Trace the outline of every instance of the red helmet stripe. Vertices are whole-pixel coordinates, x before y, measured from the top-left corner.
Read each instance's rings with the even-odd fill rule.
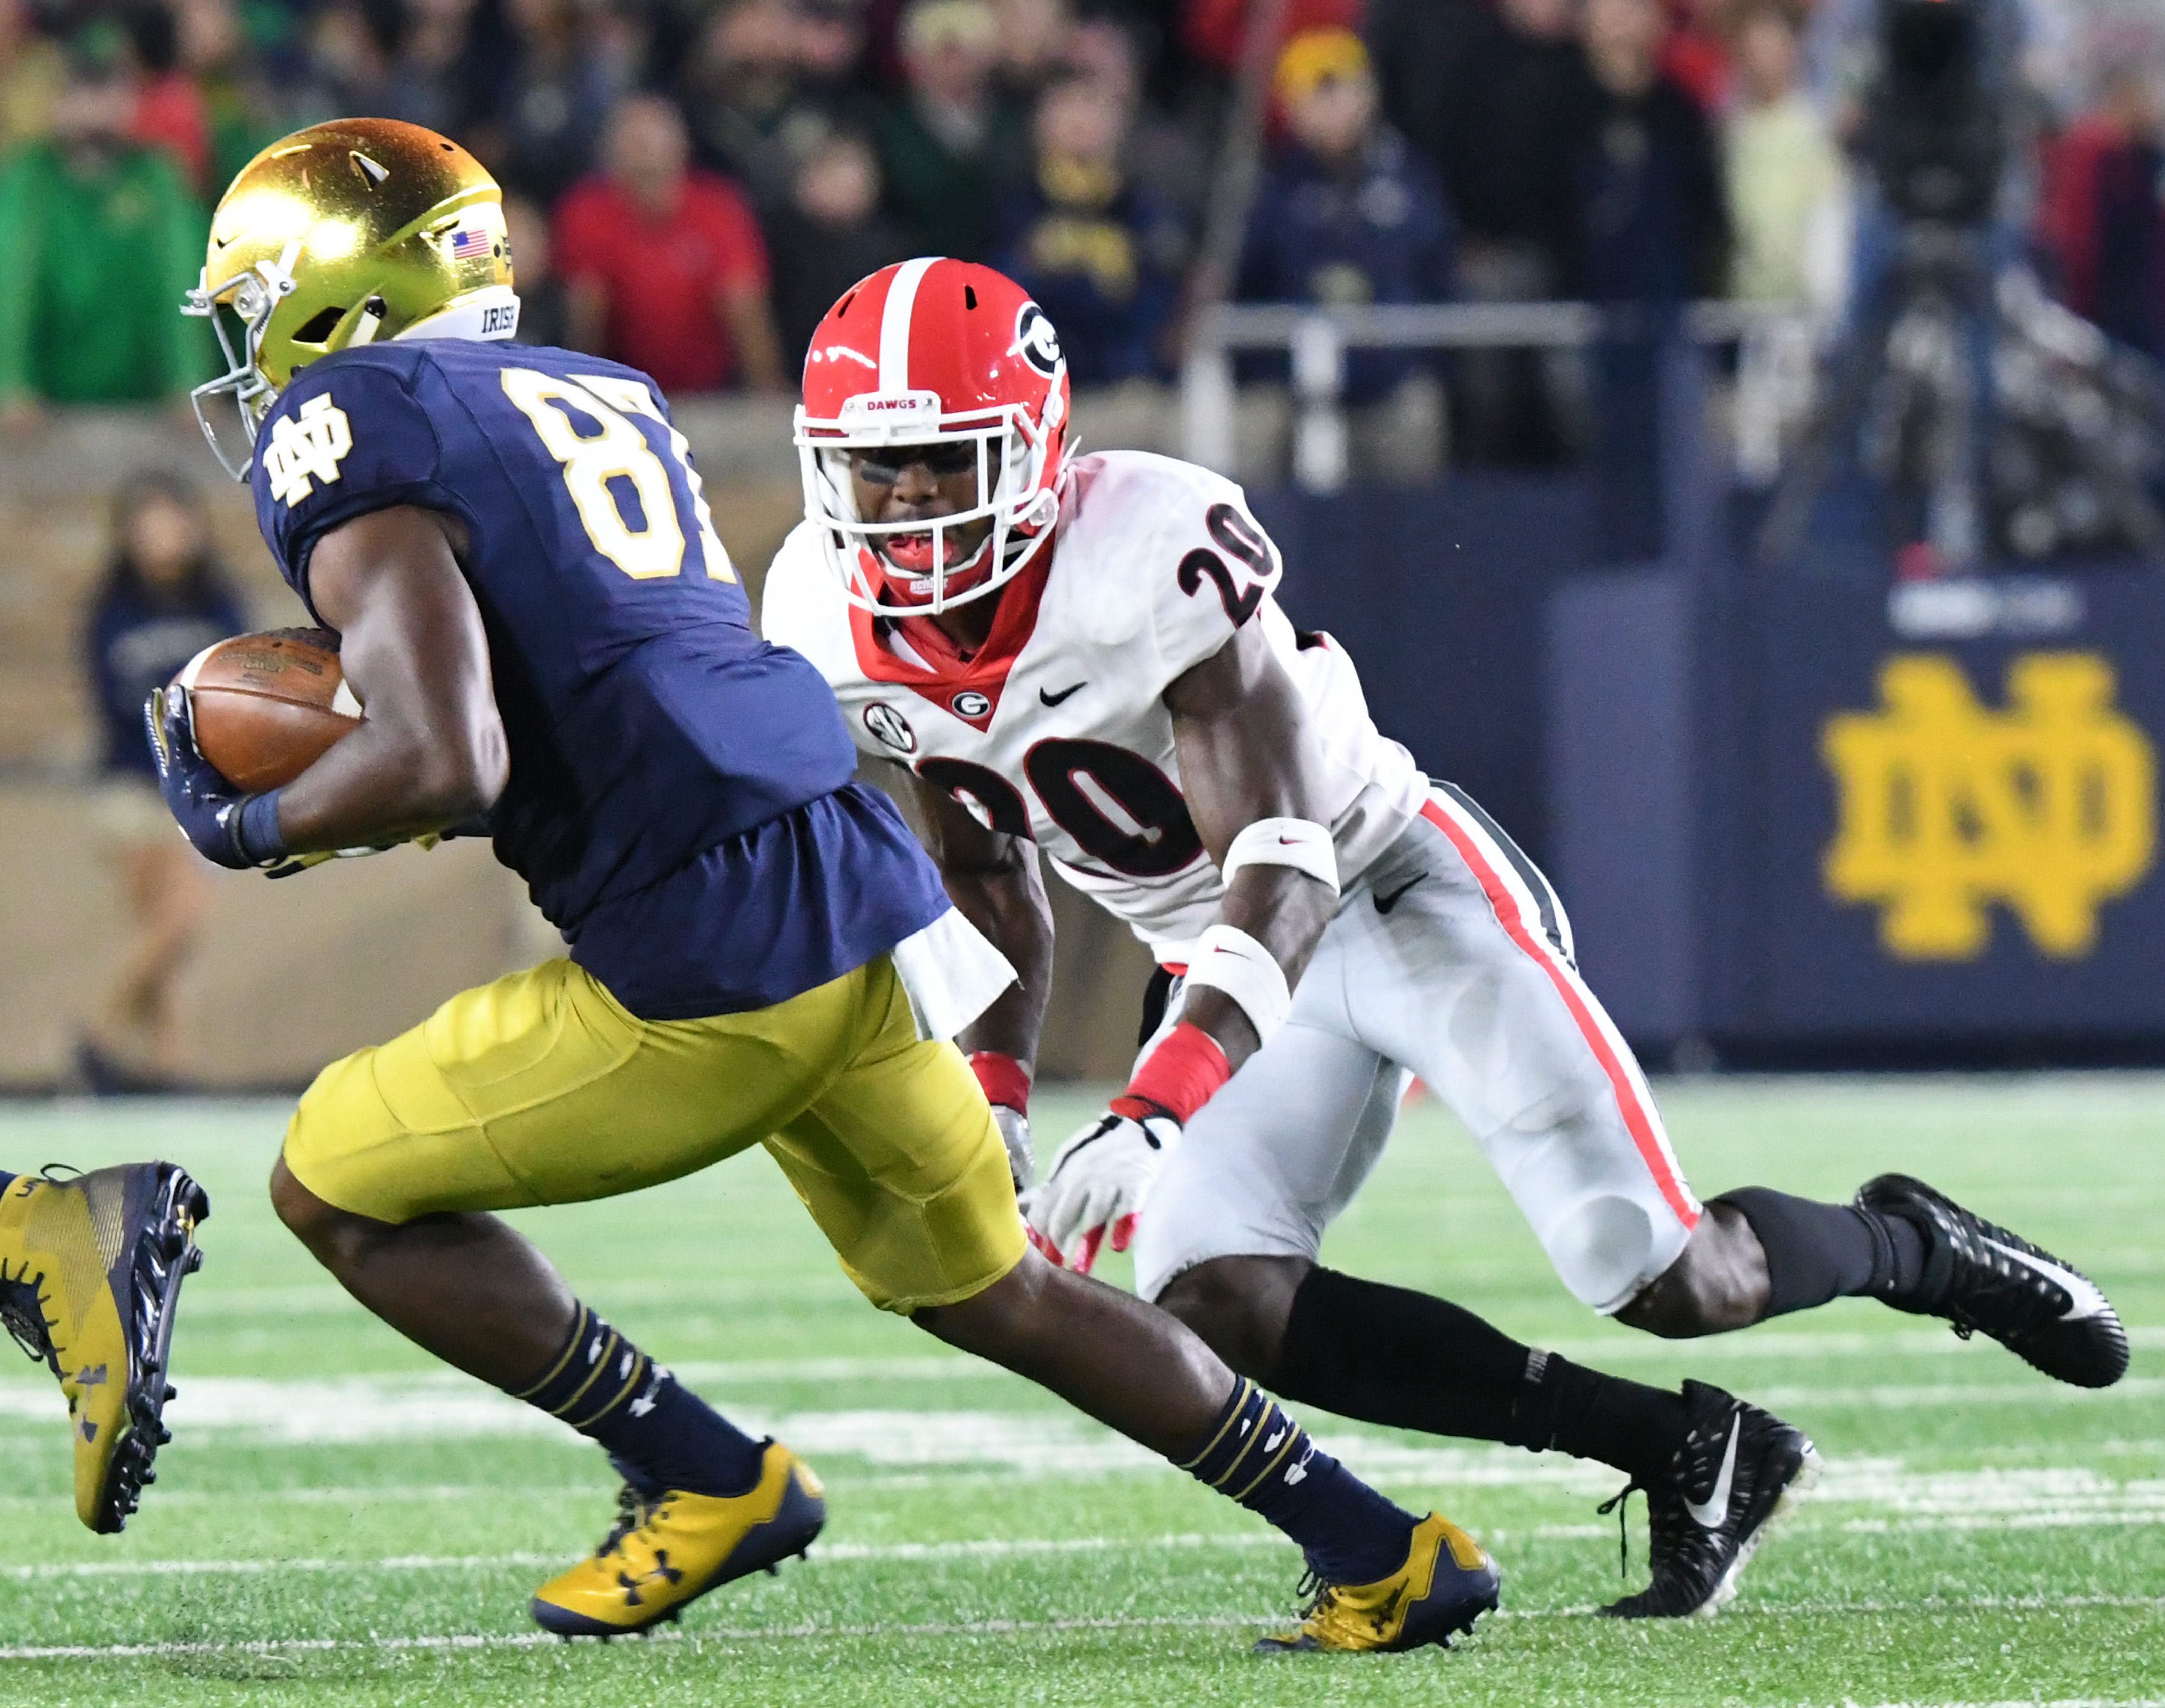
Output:
[[[880,390],[889,394],[909,390],[909,367],[910,328],[916,295],[922,280],[938,258],[919,257],[901,264],[893,277],[884,304],[880,344]]]

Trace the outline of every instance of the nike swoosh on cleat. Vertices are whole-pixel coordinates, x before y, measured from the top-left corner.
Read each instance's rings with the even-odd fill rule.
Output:
[[[1039,691],[1041,703],[1047,707],[1056,707],[1087,686],[1087,679],[1056,693],[1050,693],[1041,688]]]
[[[2085,1278],[2048,1259],[2016,1249],[1998,1241],[1988,1239],[1982,1242],[2017,1263],[2043,1274],[2067,1292],[2071,1301],[2070,1307],[2059,1320],[2064,1322],[2084,1320],[2107,1313],[2110,1306],[2099,1290]]]
[[[1732,1414],[1724,1458],[1713,1493],[1704,1504],[1686,1499],[1684,1505],[1691,1518],[1704,1530],[1719,1530],[1726,1521],[1733,1484],[1735,1466],[1741,1431],[1741,1406]]]
[[[1425,874],[1416,877],[1387,896],[1379,895],[1374,897],[1376,910],[1379,915],[1388,915],[1401,898],[1425,879]]]

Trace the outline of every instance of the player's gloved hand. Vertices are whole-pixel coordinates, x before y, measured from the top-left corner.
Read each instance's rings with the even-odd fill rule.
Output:
[[[1140,1062],[1126,1091],[1113,1101],[1105,1115],[1076,1134],[1061,1149],[1044,1184],[1029,1195],[1024,1207],[1032,1243],[1053,1263],[1088,1274],[1107,1239],[1116,1252],[1128,1249],[1150,1185],[1191,1117],[1230,1076],[1230,1064],[1216,1039],[1191,1022],[1182,1021]]]
[[[1032,1242],[1054,1264],[1088,1274],[1109,1236],[1113,1250],[1125,1251],[1131,1240],[1139,1212],[1160,1165],[1183,1132],[1181,1123],[1162,1110],[1139,1116],[1109,1111],[1079,1131],[1061,1148],[1044,1182],[1028,1195],[1025,1207]]]
[[[176,685],[153,691],[145,703],[146,732],[157,768],[161,796],[187,838],[203,856],[229,869],[245,870],[258,863],[241,848],[241,812],[250,796],[201,756],[193,737],[190,702],[185,690]]]
[[[1035,1178],[1035,1160],[1027,1112],[1031,1082],[1029,1072],[1018,1059],[994,1051],[977,1051],[967,1059],[987,1098],[1009,1161],[1011,1177],[1019,1197],[1029,1190]]]

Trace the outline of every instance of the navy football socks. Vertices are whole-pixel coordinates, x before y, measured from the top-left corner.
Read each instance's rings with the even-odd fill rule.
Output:
[[[1262,1516],[1301,1547],[1309,1569],[1329,1582],[1351,1586],[1376,1582],[1401,1569],[1408,1561],[1416,1518],[1365,1485],[1312,1443],[1305,1431],[1250,1380],[1241,1378],[1198,1453],[1178,1467]]]
[[[1922,1275],[1926,1253],[1921,1232],[1906,1219],[1851,1206],[1814,1201],[1760,1186],[1728,1192],[1711,1201],[1733,1206],[1747,1222],[1765,1252],[1769,1276],[1768,1317],[1815,1307],[1839,1296],[1860,1295],[1883,1298],[1915,1288]]]
[[[745,1434],[651,1360],[650,1357],[582,1304],[573,1332],[541,1381],[514,1395],[563,1421],[603,1447],[619,1465],[653,1487],[712,1496],[733,1496],[750,1492],[761,1476],[764,1445]]]

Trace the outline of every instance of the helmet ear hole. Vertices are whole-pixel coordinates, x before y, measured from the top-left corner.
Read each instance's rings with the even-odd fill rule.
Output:
[[[290,335],[296,343],[320,344],[327,340],[345,313],[345,309],[340,307],[328,307],[319,311]]]

